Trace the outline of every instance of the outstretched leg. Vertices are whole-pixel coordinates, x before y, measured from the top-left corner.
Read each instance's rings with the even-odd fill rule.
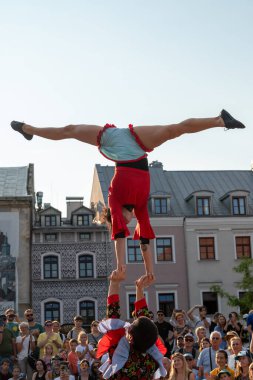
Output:
[[[34,135],[48,139],[53,140],[74,139],[93,145],[97,146],[97,137],[100,131],[102,131],[103,127],[96,125],[88,125],[84,124],[78,125],[69,125],[64,127],[58,128],[38,128],[24,123],[22,126],[22,131],[29,135]]]
[[[194,118],[188,119],[177,124],[168,125],[142,126],[138,126],[133,129],[146,147],[150,149],[154,149],[168,140],[176,138],[184,134],[189,133],[195,133],[216,127],[220,127],[224,128],[225,126],[223,119],[220,116],[212,118]]]

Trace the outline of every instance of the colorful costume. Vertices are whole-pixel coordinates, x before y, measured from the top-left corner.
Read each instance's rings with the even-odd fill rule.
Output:
[[[112,239],[117,238],[119,233],[123,233],[124,237],[130,236],[130,234],[122,213],[122,207],[126,205],[132,205],[138,222],[135,230],[133,239],[138,241],[141,237],[147,239],[154,239],[155,235],[150,224],[147,205],[150,189],[150,177],[148,169],[148,165],[146,159],[147,155],[146,152],[151,151],[143,145],[139,138],[134,131],[133,126],[129,124],[129,129],[119,129],[112,125],[107,124],[98,137],[98,147],[100,152],[107,158],[116,162],[115,173],[109,188],[108,199],[108,204],[110,208],[112,220]],[[139,165],[142,159],[145,165]]]
[[[119,308],[119,295],[113,295],[108,297],[107,306],[107,314],[109,318],[99,324],[99,330],[105,334],[98,344],[97,357],[100,358],[107,353],[109,354],[109,358],[99,369],[103,374],[103,378],[107,379],[122,380],[139,380],[158,379],[162,376],[166,376],[166,371],[162,363],[162,359],[166,352],[166,348],[158,337],[156,344],[150,347],[145,354],[140,353],[134,350],[132,346],[125,337],[125,329],[129,327],[130,324],[119,319],[120,315]],[[148,310],[145,298],[135,303],[135,314],[137,317],[142,316],[148,316]]]

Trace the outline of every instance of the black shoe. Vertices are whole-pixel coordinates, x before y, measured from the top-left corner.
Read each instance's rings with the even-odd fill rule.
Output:
[[[220,115],[224,122],[227,129],[234,129],[238,128],[241,129],[245,128],[245,125],[244,125],[239,121],[232,117],[227,111],[223,109]]]
[[[24,124],[23,122],[13,121],[11,123],[11,127],[16,131],[22,134],[25,138],[25,139],[30,140],[33,138],[33,135],[28,134],[24,132],[22,128]]]

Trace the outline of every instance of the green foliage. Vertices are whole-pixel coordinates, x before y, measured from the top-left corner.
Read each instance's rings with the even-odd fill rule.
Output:
[[[227,299],[228,305],[233,306],[238,306],[243,313],[248,311],[253,308],[253,259],[245,258],[240,261],[238,266],[232,269],[237,273],[242,273],[242,280],[237,284],[237,288],[241,290],[244,294],[240,299],[234,295],[232,295],[227,292],[218,285],[213,285],[210,290],[220,295],[220,297]]]

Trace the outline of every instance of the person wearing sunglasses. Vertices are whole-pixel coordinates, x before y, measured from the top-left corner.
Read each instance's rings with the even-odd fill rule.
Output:
[[[20,322],[18,317],[13,309],[10,308],[5,311],[5,315],[7,319],[6,324],[6,328],[12,331],[15,337],[17,337],[19,334],[19,322]]]
[[[214,369],[217,367],[216,360],[215,362],[216,354],[216,353],[219,349],[220,343],[222,342],[222,338],[220,332],[216,331],[213,331],[210,336],[210,340],[211,346],[202,350],[198,358],[197,365],[198,366],[201,373],[201,377],[202,379]]]
[[[45,331],[42,325],[34,320],[34,314],[32,309],[28,309],[24,311],[24,316],[28,323],[30,332],[34,336],[35,340],[36,342],[37,340],[39,335]]]

